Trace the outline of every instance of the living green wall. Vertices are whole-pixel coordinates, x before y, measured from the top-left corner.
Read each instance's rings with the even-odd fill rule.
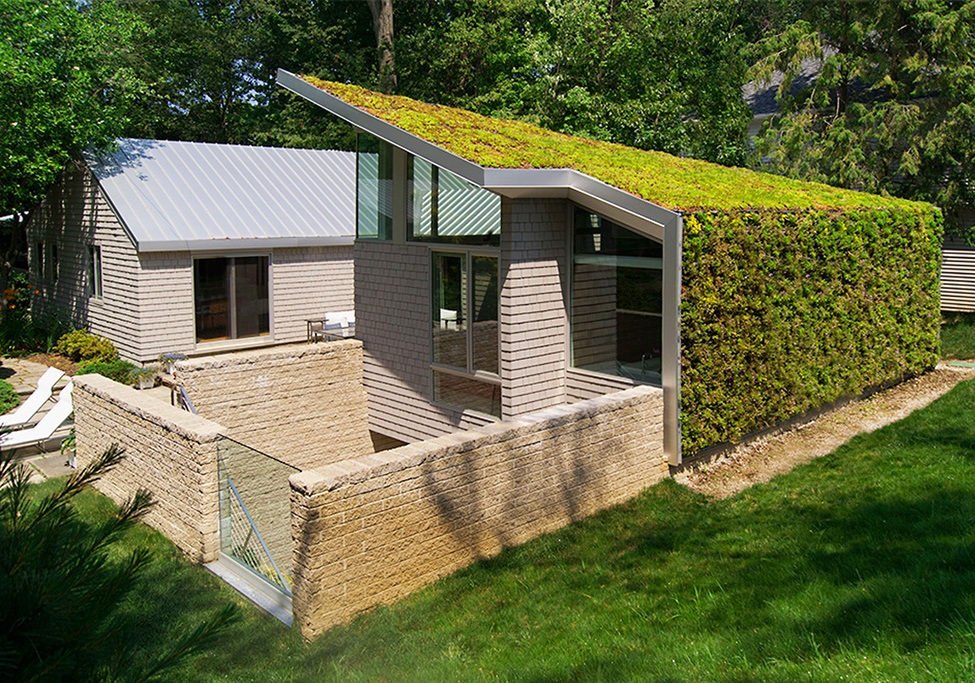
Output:
[[[879,385],[924,372],[937,364],[939,345],[939,277],[942,218],[937,208],[907,208],[846,211],[782,211],[700,212],[685,215],[681,314],[682,354],[681,419],[683,452],[687,456],[713,445],[740,440],[745,435],[815,408]]]

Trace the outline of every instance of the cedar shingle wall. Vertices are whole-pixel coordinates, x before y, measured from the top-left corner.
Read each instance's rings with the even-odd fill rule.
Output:
[[[502,204],[502,247],[500,311],[501,325],[501,366],[503,417],[509,418],[565,402],[566,333],[568,304],[568,280],[566,210],[565,200],[504,200]]]

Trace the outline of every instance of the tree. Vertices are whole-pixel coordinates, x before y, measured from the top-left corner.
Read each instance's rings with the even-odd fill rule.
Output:
[[[92,3],[81,6],[74,0],[2,0],[0,14],[0,91],[0,215],[14,214],[0,274],[0,291],[5,290],[12,260],[22,248],[23,220],[69,161],[88,147],[108,145],[122,129],[131,73],[114,58],[113,46],[127,41],[130,33],[139,29],[130,22],[122,21],[114,4]]]
[[[739,93],[747,65],[742,55],[746,42],[745,19],[752,19],[737,9],[743,4],[711,0],[442,0],[398,7],[397,68],[400,74],[399,91],[422,99],[469,108],[487,114],[524,118],[554,130],[726,163],[744,163],[748,114]]]
[[[119,463],[124,452],[114,446],[51,492],[38,496],[29,482],[30,470],[6,454],[0,459],[0,677],[7,681],[84,681],[88,680],[147,681],[155,679],[211,642],[213,638],[236,618],[236,608],[229,606],[164,650],[147,664],[136,665],[116,610],[150,560],[146,550],[138,550],[119,559],[114,558],[116,540],[148,511],[152,503],[147,491],[139,491],[110,518],[96,525],[83,522],[71,502],[84,488]]]
[[[805,0],[796,4],[791,21],[781,30],[761,41],[753,76],[768,79],[776,69],[786,75],[778,91],[782,114],[770,119],[757,141],[756,165],[769,171],[866,191],[934,202],[944,209],[949,228],[958,229],[962,209],[975,205],[975,148],[971,144],[975,118],[975,3],[946,0],[893,0],[889,2],[865,3],[848,0],[826,3]],[[819,76],[808,87],[797,89],[793,80],[806,59],[819,62]]]
[[[378,71],[380,88],[385,92],[394,92],[397,85],[397,79],[393,52],[394,42],[394,29],[392,0],[367,0],[372,17],[378,53]]]

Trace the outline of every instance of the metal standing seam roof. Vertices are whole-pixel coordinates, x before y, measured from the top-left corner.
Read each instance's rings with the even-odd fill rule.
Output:
[[[355,236],[355,154],[351,152],[276,148],[194,142],[120,139],[114,151],[89,153],[85,159],[139,252],[313,246],[351,244]]]

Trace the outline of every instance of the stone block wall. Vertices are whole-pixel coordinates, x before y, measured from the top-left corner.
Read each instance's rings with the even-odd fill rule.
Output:
[[[138,488],[149,489],[156,503],[144,520],[168,537],[194,562],[208,562],[216,559],[219,551],[217,454],[218,442],[226,430],[217,424],[99,375],[84,375],[74,377],[73,397],[78,467],[84,467],[113,443],[125,449],[126,456],[122,463],[95,484],[98,489],[118,502],[128,499]]]
[[[506,422],[500,422],[299,473],[291,476],[294,550],[294,615],[305,637],[312,638],[378,604],[388,604],[471,563],[629,499],[669,474],[663,447],[663,397],[660,389],[643,386],[569,405],[553,407]]]
[[[307,469],[373,452],[369,433],[365,392],[362,382],[362,344],[355,339],[244,351],[182,361],[177,364],[176,371],[198,413],[225,426],[230,437],[300,469]]]

